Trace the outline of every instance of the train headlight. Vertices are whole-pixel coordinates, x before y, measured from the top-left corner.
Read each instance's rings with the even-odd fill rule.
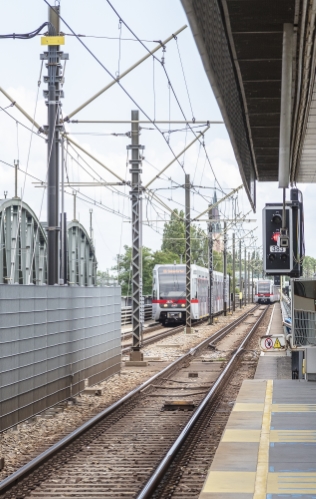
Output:
[[[162,305],[166,308],[169,306],[166,304]]]
[[[184,308],[185,306],[185,304],[183,304],[180,306]]]

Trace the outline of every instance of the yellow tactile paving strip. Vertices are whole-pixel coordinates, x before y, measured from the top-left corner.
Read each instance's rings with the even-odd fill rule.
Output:
[[[210,469],[203,488],[200,497],[214,499],[217,494],[227,494],[227,499],[234,499],[234,494],[247,494],[254,499],[267,499],[273,494],[282,496],[287,493],[289,498],[299,496],[304,499],[304,495],[316,494],[316,472],[301,472],[297,471],[285,472],[269,472],[269,454],[270,444],[287,443],[316,444],[316,430],[271,429],[271,418],[273,413],[305,413],[316,412],[316,404],[273,404],[273,380],[266,380],[264,390],[261,382],[245,382],[241,390],[217,451],[218,455],[222,458],[218,467],[218,459],[214,458],[214,470]],[[238,445],[259,445],[257,464],[252,466],[252,471],[235,471],[231,469],[235,461],[230,458],[230,464],[226,466],[223,456],[224,445],[237,445],[237,459],[238,457]],[[262,418],[261,429],[248,429],[250,412],[258,414],[257,418]],[[236,412],[238,415],[238,428],[234,424]],[[246,460],[241,451],[240,458]],[[315,448],[315,463],[316,461],[316,446]]]
[[[270,423],[268,428],[269,438],[269,442],[309,442],[316,443],[316,431],[310,430],[270,430]],[[261,430],[254,430],[226,429],[224,433],[221,442],[260,442],[263,434]]]
[[[266,384],[266,393],[263,413],[262,428],[260,436],[260,439],[258,455],[257,469],[254,494],[253,499],[265,499],[265,495],[266,495],[269,460],[269,451],[271,415],[271,411],[273,388],[273,380],[268,380]]]
[[[271,494],[315,494],[316,492],[316,473],[302,473],[296,472],[297,473],[290,472],[292,473],[281,472],[283,473],[269,473],[268,476],[267,493]],[[305,497],[303,495],[302,499]]]
[[[316,412],[316,404],[272,404],[272,412]]]

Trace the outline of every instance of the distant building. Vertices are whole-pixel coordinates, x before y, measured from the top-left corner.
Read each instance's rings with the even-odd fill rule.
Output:
[[[220,221],[220,215],[219,211],[218,206],[217,206],[212,209],[211,216],[212,220],[215,220],[212,225],[213,225],[213,240],[214,242],[213,247],[214,251],[221,252],[223,251],[223,238],[222,229]],[[213,204],[217,203],[217,199],[216,190],[214,190],[214,194],[212,204]]]

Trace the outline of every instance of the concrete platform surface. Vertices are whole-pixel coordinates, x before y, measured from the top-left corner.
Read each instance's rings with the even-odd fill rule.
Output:
[[[244,381],[241,388],[202,490],[199,499],[274,499],[289,498],[316,499],[316,383],[297,380],[270,380],[259,379]]]

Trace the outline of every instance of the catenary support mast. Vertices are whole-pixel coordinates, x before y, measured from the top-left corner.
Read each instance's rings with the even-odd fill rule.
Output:
[[[142,361],[143,357],[141,349],[143,322],[142,303],[143,299],[142,294],[142,223],[141,210],[142,206],[141,197],[142,188],[141,183],[141,156],[139,151],[143,148],[139,143],[139,114],[138,110],[133,110],[131,114],[132,125],[131,126],[131,146],[127,146],[131,151],[130,169],[131,177],[132,224],[132,331],[133,335],[132,350],[130,357],[131,361]]]
[[[48,52],[44,54],[44,58],[48,59],[47,67],[48,75],[46,79],[48,84],[48,91],[46,91],[48,111],[48,165],[47,188],[47,217],[48,225],[47,229],[48,245],[48,285],[59,284],[59,151],[60,129],[60,100],[61,96],[60,87],[60,70],[59,45],[48,45]],[[59,26],[59,6],[49,6],[49,37],[58,36],[60,31]]]

